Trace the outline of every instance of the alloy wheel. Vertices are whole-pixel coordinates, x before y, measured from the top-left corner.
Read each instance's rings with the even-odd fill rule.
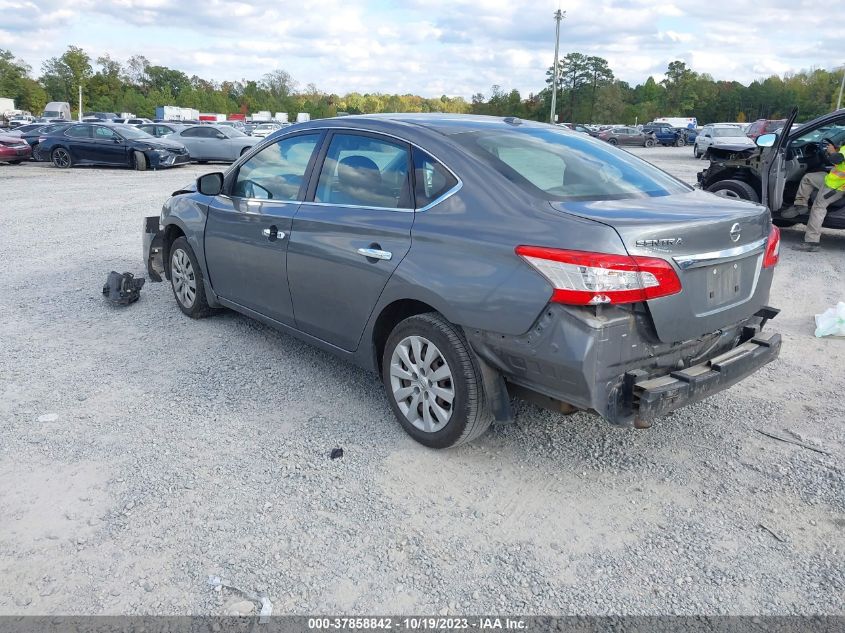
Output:
[[[58,148],[53,153],[53,161],[56,166],[62,168],[67,168],[70,164],[70,156],[66,149]]]
[[[390,381],[392,394],[401,412],[412,425],[423,432],[432,433],[439,431],[446,426],[452,417],[454,401],[456,395],[452,372],[442,352],[429,340],[421,336],[409,336],[399,342],[392,354],[390,364]]]
[[[192,307],[196,297],[196,278],[190,258],[184,250],[180,249],[176,249],[171,258],[171,277],[174,291],[180,303],[186,308]]]

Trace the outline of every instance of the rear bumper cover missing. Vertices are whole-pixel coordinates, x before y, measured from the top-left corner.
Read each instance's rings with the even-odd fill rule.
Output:
[[[650,421],[683,406],[699,401],[740,381],[777,357],[781,347],[781,335],[776,333],[760,333],[752,339],[725,353],[702,363],[658,377],[636,381],[637,375],[630,372],[626,375],[627,382],[632,383],[631,399],[639,421]]]

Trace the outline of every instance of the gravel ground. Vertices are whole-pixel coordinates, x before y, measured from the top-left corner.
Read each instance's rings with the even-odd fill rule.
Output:
[[[516,425],[495,428],[473,445],[441,453],[416,445],[395,423],[377,378],[233,312],[194,322],[179,313],[167,284],[146,284],[140,302],[122,310],[105,303],[99,291],[109,270],[145,273],[140,258],[140,219],[157,213],[167,194],[209,168],[191,166],[159,173],[87,168],[59,171],[45,164],[0,165],[0,266],[0,614],[220,614],[244,599],[233,591],[208,586],[208,575],[222,575],[244,590],[266,592],[278,613],[749,614],[842,614],[845,585],[845,339],[814,339],[813,315],[844,298],[845,233],[827,232],[819,255],[793,252],[801,230],[787,230],[771,302],[784,311],[770,326],[785,337],[780,359],[728,391],[668,416],[646,431],[618,430],[585,413],[566,417],[521,404]],[[633,151],[687,181],[703,166],[687,147]],[[767,438],[759,428],[821,448],[826,454]],[[334,447],[344,448],[343,459],[327,458]]]

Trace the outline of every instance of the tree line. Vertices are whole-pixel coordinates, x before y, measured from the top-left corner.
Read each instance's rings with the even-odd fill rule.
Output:
[[[469,102],[461,97],[428,98],[410,94],[352,93],[340,95],[323,92],[312,82],[301,88],[288,72],[278,69],[264,75],[260,80],[212,81],[164,66],[151,64],[143,55],[136,55],[123,62],[104,55],[93,60],[84,49],[70,45],[62,55],[44,61],[37,78],[30,67],[8,50],[0,49],[0,97],[14,98],[17,107],[38,114],[48,101],[66,101],[76,106],[78,86],[83,87],[85,111],[131,112],[137,116],[153,118],[156,106],[175,105],[212,113],[307,112],[314,118],[330,117],[344,112],[352,114],[387,112],[439,112],[487,114],[548,121],[550,113],[555,68],[549,67],[542,89],[525,97],[517,90],[493,85],[489,94],[475,93]],[[783,118],[793,106],[798,106],[803,121],[835,109],[840,77],[832,71],[813,69],[755,81],[747,86],[736,81],[716,80],[706,73],[697,73],[680,60],[671,62],[660,82],[651,77],[635,87],[617,78],[605,59],[572,51],[559,61],[556,99],[558,120],[581,123],[643,123],[659,116],[697,117],[700,123],[719,121],[750,121],[759,118]]]

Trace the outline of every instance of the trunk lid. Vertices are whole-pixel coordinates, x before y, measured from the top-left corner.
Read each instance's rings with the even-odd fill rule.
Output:
[[[629,255],[663,258],[673,266],[682,284],[681,293],[647,301],[658,337],[665,342],[677,342],[696,338],[736,323],[753,315],[768,301],[771,273],[762,269],[764,250],[771,226],[768,209],[759,205],[725,198],[697,190],[686,194],[619,200],[583,202],[551,202],[554,209],[606,224],[618,232]]]

